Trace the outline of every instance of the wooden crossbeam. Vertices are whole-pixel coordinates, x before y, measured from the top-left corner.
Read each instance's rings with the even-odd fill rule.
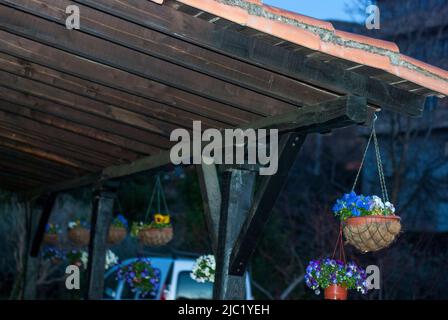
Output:
[[[368,119],[366,100],[365,98],[349,96],[350,97],[342,97],[334,101],[298,109],[286,117],[280,116],[261,122],[256,123],[252,126],[248,124],[247,128],[259,129],[265,126],[272,128],[277,127],[286,130],[307,133],[327,131],[337,128],[345,127],[350,125],[363,123]],[[49,192],[45,190],[58,191],[82,187],[91,184],[100,178],[104,180],[111,179],[117,179],[158,168],[167,165],[171,163],[169,150],[155,155],[141,158],[127,164],[111,166],[100,171],[85,177],[79,178],[47,188],[36,190],[33,193]]]
[[[267,176],[262,177],[251,208],[233,248],[231,256],[229,272],[233,275],[243,275],[246,270],[247,263],[252,255],[262,233],[263,228],[268,222],[268,220],[276,201],[285,183],[299,151],[305,140],[306,135],[291,132],[282,135],[279,145],[279,155],[278,170],[275,175]]]
[[[280,128],[281,130],[294,131],[299,133],[326,132],[336,128],[339,128],[355,124],[363,124],[367,119],[367,112],[366,99],[360,97],[348,96],[313,106],[301,108],[284,116],[274,116],[263,121],[255,123],[244,127],[257,129],[265,127],[274,128]],[[38,194],[51,190],[53,192],[82,187],[93,183],[99,179],[105,180],[110,179],[117,179],[143,172],[170,164],[170,151],[165,151],[153,156],[145,157],[136,160],[128,164],[118,165],[109,167],[88,176],[75,179],[71,181],[35,191],[34,192]]]

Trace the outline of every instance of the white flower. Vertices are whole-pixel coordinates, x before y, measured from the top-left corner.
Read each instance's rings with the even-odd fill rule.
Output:
[[[76,227],[77,225],[77,223],[72,221],[71,220],[68,224],[69,229],[72,229]]]
[[[105,270],[106,269],[108,269],[113,266],[117,264],[118,264],[119,260],[118,256],[112,251],[110,250],[108,250],[106,254]]]
[[[81,253],[81,261],[83,265],[84,269],[87,269],[88,259],[88,252],[84,250],[82,250]]]
[[[372,201],[372,206],[371,210],[374,209],[384,209],[385,205],[380,197],[374,195],[371,197]]]
[[[395,213],[395,208],[393,204],[388,201],[385,204],[386,209],[390,210],[391,213]]]
[[[200,283],[204,283],[207,281],[213,283],[215,278],[215,270],[216,264],[215,259],[213,255],[205,255],[207,256],[202,256],[197,259],[194,265],[190,274],[191,278],[196,281]]]
[[[118,264],[119,260],[118,256],[113,252],[110,250],[109,249],[106,253],[105,270],[106,268],[106,270],[115,265]],[[83,250],[81,252],[81,261],[83,265],[84,269],[87,269],[88,262],[89,256],[87,251]]]

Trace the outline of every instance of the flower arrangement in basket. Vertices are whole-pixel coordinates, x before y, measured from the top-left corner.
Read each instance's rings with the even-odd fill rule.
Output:
[[[361,251],[366,252],[377,251],[390,245],[401,231],[401,227],[400,218],[395,215],[395,209],[393,204],[388,201],[383,202],[381,198],[375,195],[371,196],[357,195],[353,190],[350,194],[345,194],[342,198],[338,199],[332,210],[337,217],[342,221],[344,235],[347,241]]]
[[[199,257],[195,262],[195,263],[190,274],[191,278],[199,283],[203,283],[208,282],[214,283],[215,279],[215,274],[216,266],[215,257],[212,255],[205,255]]]
[[[57,224],[53,224],[49,223],[46,225],[45,232],[43,240],[43,243],[48,245],[55,246],[58,244],[59,238],[59,234],[61,231],[58,225]]]
[[[160,284],[160,270],[152,267],[150,260],[147,258],[139,258],[133,262],[122,267],[117,273],[117,280],[124,280],[131,288],[132,292],[139,292],[140,296],[144,297],[148,295],[154,297],[158,291]]]
[[[127,234],[128,222],[124,216],[120,214],[118,215],[113,220],[109,228],[108,233],[107,242],[112,245],[116,245],[120,243],[125,239]]]
[[[366,279],[366,274],[365,270],[359,267],[354,262],[344,263],[343,261],[326,258],[325,259],[313,260],[312,259],[306,269],[305,280],[307,286],[313,290],[317,295],[320,294],[320,289],[324,289],[324,297],[328,300],[346,300],[348,295],[348,290],[356,290],[364,294],[366,294],[368,290]]]
[[[70,221],[68,224],[68,237],[71,242],[77,246],[86,246],[89,244],[90,238],[90,229],[89,225],[86,221],[79,219],[74,221]]]
[[[149,223],[139,222],[140,223],[134,222],[132,226],[131,235],[138,238],[141,244],[147,246],[161,246],[165,245],[172,240],[173,236],[173,229],[170,220],[170,215],[156,214],[154,216],[154,221]]]
[[[377,251],[389,246],[396,238],[401,230],[401,225],[400,218],[395,215],[395,208],[393,204],[389,202],[384,172],[378,143],[375,128],[376,114],[375,116],[372,131],[367,143],[361,163],[352,188],[352,192],[344,195],[339,199],[333,207],[334,214],[340,218],[344,235],[348,243],[352,245],[362,252],[370,252]],[[376,159],[380,183],[382,194],[382,198],[374,195],[370,196],[357,195],[354,191],[366,157],[372,138],[374,142]]]
[[[145,216],[145,220],[140,222],[134,222],[131,229],[131,236],[136,237],[143,246],[161,246],[165,245],[171,241],[173,237],[173,229],[166,201],[160,179],[159,175],[156,178],[155,186],[152,193],[148,208]],[[151,222],[146,222],[151,211],[152,205],[155,197],[157,197],[157,213],[155,213]],[[164,207],[164,214],[161,213],[161,200]]]

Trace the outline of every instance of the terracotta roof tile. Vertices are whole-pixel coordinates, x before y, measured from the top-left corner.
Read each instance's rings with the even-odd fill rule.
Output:
[[[400,54],[397,45],[390,42],[336,30],[331,23],[262,4],[261,0],[178,0],[178,2],[194,7],[231,21],[305,47],[371,67],[378,68],[434,91],[448,95],[448,72],[441,69]],[[157,2],[161,0],[151,0]]]

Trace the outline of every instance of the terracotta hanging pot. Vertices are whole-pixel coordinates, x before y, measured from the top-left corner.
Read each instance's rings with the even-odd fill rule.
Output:
[[[389,246],[397,237],[401,230],[401,221],[400,217],[393,215],[389,216],[374,216],[352,217],[343,222],[343,232],[347,242],[363,252],[372,252],[380,250]]]
[[[107,242],[112,245],[116,245],[120,243],[125,239],[127,235],[127,231],[125,227],[110,226],[108,233]]]
[[[167,227],[159,228],[149,226],[141,229],[138,233],[138,238],[141,244],[145,246],[161,246],[165,245],[171,241],[173,237],[173,229],[171,226]]]
[[[76,227],[74,228],[69,230],[68,233],[68,237],[71,242],[77,246],[86,246],[89,244],[90,240],[90,231],[88,228],[80,227]]]
[[[55,246],[58,244],[59,238],[57,233],[46,233],[44,234],[43,243],[47,245]]]
[[[347,300],[348,293],[347,289],[339,285],[331,285],[325,289],[324,292],[324,296],[326,300]]]

